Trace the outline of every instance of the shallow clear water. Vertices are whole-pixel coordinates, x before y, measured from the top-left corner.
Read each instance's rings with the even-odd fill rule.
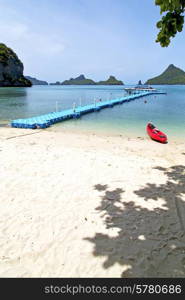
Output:
[[[119,134],[123,134],[135,136],[146,136],[145,128],[148,121],[152,121],[159,128],[167,133],[170,138],[185,138],[185,86],[157,86],[167,92],[167,95],[157,95],[147,96],[128,103],[101,110],[100,112],[93,113],[82,116],[81,119],[71,120],[56,125],[50,130],[62,130],[63,128],[81,131],[90,131],[102,133]],[[0,125],[9,122],[13,119],[30,117],[55,111],[57,107],[60,110],[72,107],[73,103],[85,105],[92,102],[96,99],[106,100],[121,97],[125,94],[123,86],[34,86],[31,88],[0,88]],[[147,103],[143,102],[147,99]]]

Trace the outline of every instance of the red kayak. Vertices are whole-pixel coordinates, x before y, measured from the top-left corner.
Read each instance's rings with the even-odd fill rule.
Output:
[[[146,129],[148,134],[152,139],[162,143],[166,143],[167,141],[167,136],[162,132],[155,127],[152,123],[148,123]]]

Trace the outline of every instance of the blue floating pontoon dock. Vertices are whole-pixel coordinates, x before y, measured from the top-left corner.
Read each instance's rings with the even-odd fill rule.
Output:
[[[155,91],[144,91],[142,92],[137,93],[139,94],[135,94],[124,96],[124,97],[111,100],[103,101],[96,102],[93,104],[83,106],[79,106],[73,109],[70,109],[57,112],[53,112],[48,114],[43,115],[29,118],[25,119],[19,119],[11,121],[11,126],[17,128],[26,128],[30,129],[43,128],[43,129],[49,127],[53,124],[64,121],[65,120],[75,118],[79,118],[81,115],[86,114],[92,112],[98,111],[104,108],[111,107],[117,104],[120,104],[132,101],[138,98],[150,95],[157,94],[166,94],[165,92]]]

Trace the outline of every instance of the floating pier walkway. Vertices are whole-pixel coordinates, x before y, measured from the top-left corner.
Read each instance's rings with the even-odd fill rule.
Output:
[[[53,112],[48,114],[43,115],[29,118],[25,119],[19,119],[11,121],[11,126],[17,128],[26,128],[30,129],[43,128],[43,129],[49,127],[53,124],[66,120],[74,118],[79,118],[81,115],[86,114],[92,112],[98,111],[104,108],[111,107],[112,107],[117,104],[120,104],[132,101],[141,97],[145,97],[146,96],[156,94],[167,94],[164,92],[156,91],[152,91],[148,92],[144,91],[146,92],[140,92],[137,94],[128,95],[121,98],[113,99],[114,100],[100,101],[96,102],[93,104],[82,106],[75,107],[71,109],[61,111],[57,112]]]

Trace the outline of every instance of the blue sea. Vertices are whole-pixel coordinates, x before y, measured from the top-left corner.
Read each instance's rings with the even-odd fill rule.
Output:
[[[50,130],[59,130],[68,129],[74,131],[100,133],[104,133],[114,135],[138,136],[142,137],[146,136],[146,123],[151,120],[154,124],[168,135],[170,139],[185,139],[185,86],[179,86],[155,86],[155,88],[161,89],[167,93],[166,95],[154,95],[141,98],[131,102],[104,109],[98,112],[85,115],[78,119],[70,120],[54,125]],[[125,96],[124,88],[129,86],[49,86],[34,86],[30,88],[0,88],[0,125],[3,126],[14,119],[21,118],[26,118],[73,107],[73,103],[84,105],[91,103],[101,98],[103,100],[112,99]]]

